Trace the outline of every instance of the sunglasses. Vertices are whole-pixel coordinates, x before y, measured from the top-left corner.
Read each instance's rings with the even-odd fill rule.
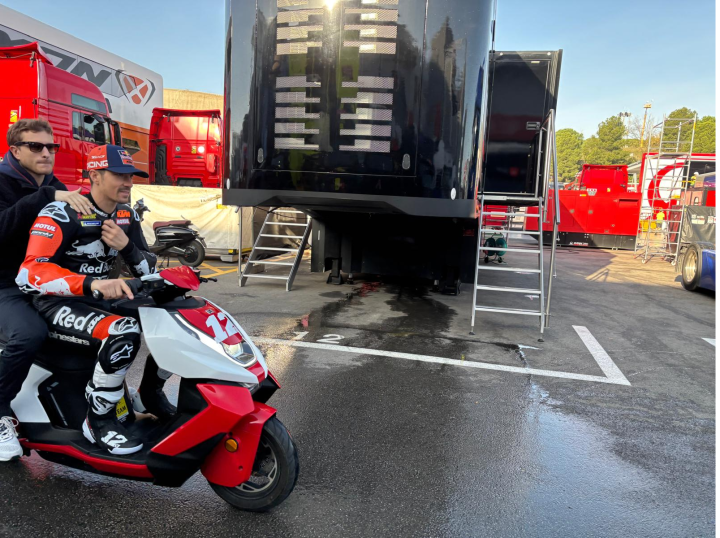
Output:
[[[20,142],[13,145],[18,146],[27,146],[31,152],[36,153],[40,153],[45,147],[50,154],[54,154],[58,152],[60,144],[53,143],[49,144],[45,144],[37,142]]]

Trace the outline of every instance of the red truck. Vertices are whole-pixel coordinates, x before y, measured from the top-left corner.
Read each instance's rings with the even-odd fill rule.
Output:
[[[160,108],[155,108],[151,119],[149,154],[151,184],[201,187],[212,188],[220,188],[222,179],[222,122],[219,110],[179,110]]]
[[[640,189],[629,185],[627,165],[600,165],[584,164],[577,180],[559,191],[560,213],[560,224],[558,238],[558,245],[624,249],[634,249],[642,198],[642,192],[633,192]],[[545,245],[552,241],[552,224],[555,205],[552,189],[547,202],[548,217],[543,227]],[[538,227],[537,219],[529,218],[526,222],[526,230],[537,231]],[[528,213],[537,213],[537,208],[529,208]]]
[[[40,49],[37,42],[24,45],[0,48],[0,118],[5,130],[20,119],[45,118],[53,128],[55,142],[61,145],[56,155],[54,174],[72,190],[80,188],[89,191],[89,179],[84,171],[86,156],[96,145],[121,144],[121,133],[118,124],[110,119],[107,103],[97,86],[82,78],[55,67]],[[0,138],[0,159],[8,151],[5,132]]]

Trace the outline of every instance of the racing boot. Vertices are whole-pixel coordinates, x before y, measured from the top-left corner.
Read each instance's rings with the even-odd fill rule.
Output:
[[[114,405],[111,411],[102,415],[95,413],[92,409],[88,411],[87,417],[83,423],[83,433],[86,439],[111,453],[115,455],[127,455],[140,451],[143,447],[142,441],[128,432],[126,428],[120,423],[115,414],[115,408]]]
[[[86,388],[86,396],[89,406],[87,416],[83,424],[83,435],[90,441],[116,455],[125,455],[134,453],[142,449],[143,445],[142,441],[130,433],[119,421],[116,415],[116,407],[124,395],[124,382],[127,371],[131,365],[140,347],[140,331],[137,321],[130,317],[109,316],[97,324],[92,336],[102,341],[92,378]]]
[[[139,388],[137,397],[133,402],[133,406],[137,411],[150,413],[161,420],[167,420],[176,414],[177,410],[175,406],[171,404],[164,393],[163,388],[167,380],[172,374],[165,370],[159,368],[151,354],[147,358],[143,375],[142,381]]]

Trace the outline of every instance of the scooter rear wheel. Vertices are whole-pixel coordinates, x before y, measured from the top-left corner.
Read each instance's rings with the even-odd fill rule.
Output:
[[[272,417],[265,423],[261,436],[259,445],[250,480],[236,487],[221,486],[210,483],[213,490],[224,500],[236,508],[248,511],[259,512],[267,511],[283,502],[293,490],[297,481],[299,470],[299,461],[296,447],[286,428],[276,417]]]
[[[192,240],[185,248],[185,253],[179,256],[179,260],[182,265],[193,267],[197,267],[202,264],[205,258],[205,250],[202,244],[197,240]]]

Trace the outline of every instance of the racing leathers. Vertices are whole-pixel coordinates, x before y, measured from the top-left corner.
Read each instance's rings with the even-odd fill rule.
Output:
[[[136,319],[109,313],[110,302],[92,299],[91,285],[94,279],[106,279],[118,251],[105,244],[101,237],[103,222],[112,219],[125,233],[130,241],[120,252],[132,272],[137,277],[155,272],[156,256],[150,252],[142,234],[139,218],[129,205],[119,204],[111,215],[101,211],[88,194],[96,212],[89,215],[79,214],[64,202],[51,202],[40,212],[31,229],[26,257],[15,280],[22,291],[35,295],[35,306],[48,324],[50,338],[85,346],[95,346],[97,356],[92,377],[86,388],[86,397],[89,405],[87,417],[83,424],[85,437],[114,454],[129,454],[142,449],[142,442],[132,437],[117,420],[115,408],[124,393],[124,381],[126,373],[138,353],[140,345],[140,328]]]

